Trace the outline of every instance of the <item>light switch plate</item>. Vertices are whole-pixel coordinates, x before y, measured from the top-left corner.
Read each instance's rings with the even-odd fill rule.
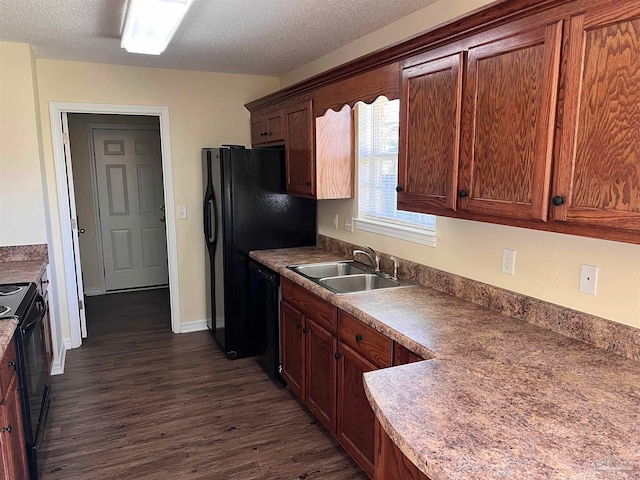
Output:
[[[345,216],[344,223],[344,230],[348,232],[353,232],[353,221],[351,217],[347,216]]]
[[[337,230],[339,227],[339,214],[337,213],[333,213],[332,216],[333,228]]]
[[[182,219],[186,219],[188,218],[187,211],[187,207],[185,206],[179,206],[179,218]]]

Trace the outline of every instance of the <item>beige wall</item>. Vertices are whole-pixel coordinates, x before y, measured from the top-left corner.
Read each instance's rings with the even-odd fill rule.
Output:
[[[283,88],[362,56],[419,34],[465,15],[499,1],[491,0],[439,0],[439,1],[408,15],[315,60],[280,76],[280,87]]]
[[[0,42],[0,246],[47,243],[40,160],[39,135],[36,109],[37,93],[34,88],[35,72],[33,68],[33,55],[29,45],[16,43]]]
[[[84,228],[86,232],[79,236],[79,241],[83,281],[85,293],[96,294],[101,292],[99,263],[98,259],[101,254],[98,249],[96,221],[94,213],[94,203],[90,162],[90,155],[87,126],[91,124],[105,124],[152,125],[159,126],[159,118],[153,116],[69,114],[68,118],[73,176],[76,204],[76,210],[79,221],[79,228]]]
[[[348,233],[343,229],[344,219],[357,216],[357,200],[319,201],[318,212],[318,229],[321,234],[359,244],[368,244],[381,251],[447,271],[636,327],[640,327],[640,246],[454,219],[438,217],[437,226],[439,240],[436,249],[365,232]],[[414,13],[323,57],[281,77],[281,85],[285,86],[407,37],[488,3],[486,0],[466,0],[456,1],[443,0]],[[598,292],[595,297],[578,292],[580,263],[599,266]],[[500,269],[503,246],[517,250],[515,276],[502,274]],[[332,213],[340,214],[340,230],[335,230],[332,224]]]
[[[55,178],[48,103],[52,101],[139,105],[160,105],[169,107],[173,166],[173,182],[176,206],[183,205],[188,207],[189,219],[177,221],[177,236],[181,319],[183,323],[205,319],[204,263],[205,255],[202,237],[200,201],[202,197],[200,148],[204,146],[215,146],[223,143],[250,144],[249,114],[242,104],[275,90],[278,86],[278,78],[131,67],[39,59],[37,63],[39,92],[42,115],[44,152],[49,204],[47,212],[52,221],[52,243],[56,259],[62,259],[60,226]],[[62,319],[63,338],[69,338],[69,324]],[[63,272],[63,264],[56,263],[56,270]]]

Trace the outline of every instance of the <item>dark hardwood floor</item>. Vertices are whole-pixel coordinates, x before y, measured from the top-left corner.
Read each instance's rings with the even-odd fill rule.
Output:
[[[226,360],[208,332],[173,335],[170,328],[168,294],[166,289],[88,298],[87,303],[88,338],[82,348],[68,351],[64,375],[53,377],[52,402],[43,451],[42,479],[46,480],[71,479],[333,479],[367,479],[364,473],[353,463],[332,438],[288,391],[270,381],[253,359]]]

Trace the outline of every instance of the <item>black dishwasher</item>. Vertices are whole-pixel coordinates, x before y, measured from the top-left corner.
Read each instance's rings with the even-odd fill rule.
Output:
[[[263,331],[261,336],[263,343],[257,360],[267,374],[274,380],[282,381],[280,373],[280,349],[279,288],[280,280],[279,275],[261,264],[250,259],[249,266],[249,313],[252,318],[251,324],[262,326]]]

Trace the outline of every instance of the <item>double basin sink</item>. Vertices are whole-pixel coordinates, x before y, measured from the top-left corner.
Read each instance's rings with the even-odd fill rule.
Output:
[[[342,294],[384,289],[412,286],[415,284],[404,280],[394,279],[383,274],[373,272],[372,268],[355,261],[341,261],[289,266],[288,268],[301,275],[337,294]]]

